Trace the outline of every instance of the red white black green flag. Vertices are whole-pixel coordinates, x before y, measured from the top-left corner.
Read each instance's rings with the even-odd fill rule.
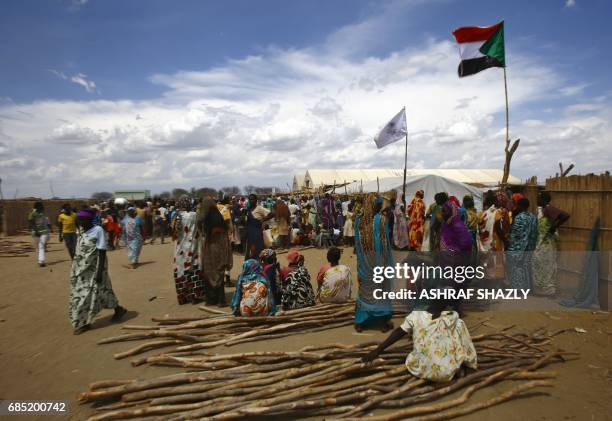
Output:
[[[455,30],[453,34],[460,48],[461,61],[458,68],[459,77],[462,77],[474,74],[491,67],[505,67],[504,28],[504,22],[502,21],[495,25],[486,27],[462,27]]]

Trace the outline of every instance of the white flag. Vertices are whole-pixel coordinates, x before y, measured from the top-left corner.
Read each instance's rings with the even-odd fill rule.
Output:
[[[394,116],[392,120],[387,123],[386,125],[374,139],[378,149],[382,148],[387,145],[397,141],[405,137],[407,133],[407,127],[405,110],[405,106],[398,114]]]

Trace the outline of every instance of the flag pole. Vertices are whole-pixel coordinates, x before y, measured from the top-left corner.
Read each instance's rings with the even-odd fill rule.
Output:
[[[508,152],[509,144],[510,143],[509,136],[509,111],[508,96],[507,81],[506,68],[504,65],[503,69],[504,79],[505,96],[506,116],[506,145],[505,149],[507,153]]]
[[[405,142],[405,162],[403,176],[403,200],[405,201],[406,180],[407,172],[407,156],[408,138],[407,133],[406,131]]]

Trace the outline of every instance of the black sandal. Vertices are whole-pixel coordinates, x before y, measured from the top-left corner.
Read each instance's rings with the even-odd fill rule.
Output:
[[[86,324],[74,330],[73,333],[75,335],[79,335],[91,329],[91,325],[90,324]]]
[[[115,310],[115,314],[112,316],[111,321],[114,322],[119,322],[127,312],[127,309],[123,308],[124,307],[120,307]]]

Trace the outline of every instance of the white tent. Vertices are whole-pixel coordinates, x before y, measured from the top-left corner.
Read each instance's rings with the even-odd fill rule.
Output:
[[[296,175],[293,180],[294,190],[299,190],[305,188],[317,188],[323,185],[340,184],[345,182],[372,181],[383,178],[403,176],[403,169],[307,169],[304,174]],[[479,187],[489,187],[493,188],[499,185],[503,176],[503,171],[499,169],[430,169],[410,168],[406,171],[408,176],[434,175],[443,177]],[[508,184],[515,185],[520,184],[521,180],[511,175],[508,177]]]
[[[424,190],[424,201],[427,207],[434,201],[434,195],[439,192],[445,192],[450,196],[456,196],[461,203],[464,196],[470,194],[474,199],[475,205],[478,210],[481,206],[483,193],[479,188],[447,178],[435,175],[418,175],[414,176],[407,176],[406,181],[406,199],[408,204],[417,190]],[[388,177],[373,181],[364,182],[363,185],[359,182],[355,182],[347,186],[347,191],[355,193],[360,192],[379,192],[383,193],[389,191],[402,190],[403,177]],[[336,191],[342,192],[342,189]]]

